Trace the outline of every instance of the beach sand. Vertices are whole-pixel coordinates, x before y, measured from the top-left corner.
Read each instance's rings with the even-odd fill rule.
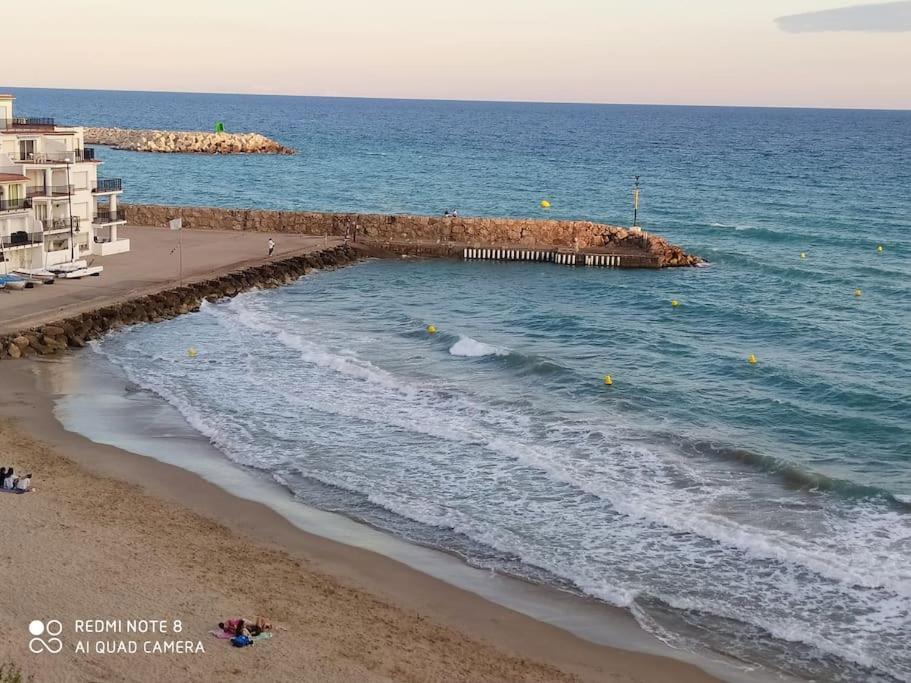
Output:
[[[305,533],[263,505],[235,497],[185,470],[93,442],[64,430],[52,415],[52,397],[38,388],[35,375],[40,361],[3,361],[0,368],[0,465],[15,465],[18,472],[32,471],[37,492],[25,495],[0,494],[0,572],[6,596],[0,608],[0,662],[13,661],[37,681],[239,681],[253,678],[262,681],[676,681],[682,683],[716,680],[694,667],[674,660],[600,646],[487,601],[376,554]],[[74,619],[181,619],[184,635],[167,637],[203,641],[204,654],[76,654],[76,641],[155,640],[157,636],[73,634]],[[276,626],[274,638],[251,648],[237,649],[208,635],[218,621],[238,615],[251,617],[266,614]],[[64,649],[59,655],[29,653],[27,626],[32,619],[59,619],[64,625]]]
[[[92,264],[105,266],[100,277],[88,277],[77,280],[61,280],[50,286],[45,285],[18,292],[0,292],[0,334],[5,334],[98,308],[102,306],[160,291],[178,285],[178,271],[177,233],[166,228],[128,226],[120,229],[119,234],[131,240],[131,252],[105,257],[91,257]],[[182,267],[183,281],[187,283],[210,278],[235,270],[330,247],[341,243],[340,239],[287,234],[254,233],[238,231],[196,230],[183,229],[181,233]],[[277,244],[272,259],[267,258],[267,241],[271,237]]]

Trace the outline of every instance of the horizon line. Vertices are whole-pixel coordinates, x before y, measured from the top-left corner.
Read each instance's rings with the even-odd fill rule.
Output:
[[[354,95],[323,95],[256,92],[228,92],[184,90],[126,89],[44,86],[4,85],[0,88],[12,90],[62,90],[93,92],[150,93],[185,95],[183,94],[234,96],[339,99],[410,101],[419,102],[451,102],[474,103],[562,105],[617,106],[689,107],[706,108],[794,109],[799,110],[911,112],[911,107],[815,106],[797,105],[673,103],[633,102],[602,102],[508,99],[477,99],[465,98],[374,96]]]

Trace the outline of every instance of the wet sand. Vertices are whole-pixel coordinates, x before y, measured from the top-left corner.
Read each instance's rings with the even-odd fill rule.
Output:
[[[31,289],[14,292],[0,291],[0,334],[5,334],[98,308],[105,305],[164,290],[176,285],[180,279],[177,247],[178,233],[162,227],[127,226],[119,230],[120,236],[130,238],[131,252],[105,257],[89,257],[93,264],[105,266],[100,277],[88,277],[77,280],[60,280],[51,285],[40,285]],[[267,239],[272,238],[277,243],[272,260],[311,252],[341,243],[340,239],[288,234],[183,229],[181,233],[183,282],[194,282],[246,267],[267,263]]]
[[[0,632],[0,663],[13,660],[38,681],[257,680],[282,681],[677,681],[684,683],[716,680],[696,667],[666,658],[597,645],[497,605],[369,551],[348,546],[303,532],[266,506],[234,496],[185,470],[91,441],[63,429],[52,414],[52,396],[35,382],[40,362],[4,361],[0,368],[0,463],[35,472],[35,494],[0,496],[0,568],[12,599],[4,601]],[[203,641],[204,654],[77,654],[75,641],[117,640],[136,636],[71,633],[74,619],[181,619],[187,639]],[[206,634],[220,619],[267,614],[276,626],[275,637],[252,648],[238,650]],[[28,649],[27,623],[36,618],[63,621],[65,646],[61,655],[31,654]]]

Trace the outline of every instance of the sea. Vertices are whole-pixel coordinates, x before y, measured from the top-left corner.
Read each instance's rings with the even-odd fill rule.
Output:
[[[640,175],[642,223],[710,263],[707,268],[642,271],[447,260],[376,260],[310,276],[282,289],[250,292],[171,321],[119,331],[95,344],[90,361],[122,374],[131,388],[167,403],[229,460],[281,485],[308,505],[342,514],[413,542],[452,553],[466,563],[627,609],[644,629],[677,649],[711,654],[767,676],[819,681],[911,681],[911,161],[911,111],[875,111],[390,100],[15,89],[17,112],[75,124],[150,128],[256,130],[297,149],[293,157],[157,155],[100,149],[103,176],[123,178],[125,202],[310,210],[574,218],[629,225],[633,178]]]

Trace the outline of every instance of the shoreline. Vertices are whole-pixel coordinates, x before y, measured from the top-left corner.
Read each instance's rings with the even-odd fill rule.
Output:
[[[266,505],[237,497],[187,470],[110,446],[101,445],[66,430],[53,414],[53,398],[64,390],[38,386],[43,366],[60,365],[54,361],[45,363],[3,364],[0,370],[3,385],[10,389],[0,408],[0,417],[16,420],[17,431],[40,438],[70,462],[97,487],[123,490],[140,486],[141,494],[193,517],[200,526],[215,519],[233,543],[255,543],[264,552],[285,554],[285,563],[301,563],[324,580],[341,583],[340,590],[359,591],[391,608],[421,621],[427,618],[454,632],[469,652],[491,647],[503,661],[527,670],[496,674],[474,669],[464,680],[554,680],[559,670],[582,680],[603,680],[608,673],[618,680],[718,681],[693,665],[665,657],[628,651],[599,645],[491,602],[368,550],[338,543],[302,530]],[[22,652],[26,641],[6,633],[2,649],[27,669],[38,659]],[[42,501],[60,495],[47,480],[52,471],[39,472],[36,479]],[[398,664],[386,674],[397,680],[413,680]],[[418,680],[439,680],[438,676],[423,671]],[[537,664],[530,660],[544,661],[547,673]],[[209,621],[218,621],[221,616],[213,612]],[[25,557],[14,558],[14,564],[27,561]],[[328,676],[335,680],[347,680],[346,676]],[[293,637],[283,632],[278,636],[289,640]],[[75,356],[63,362],[80,362]],[[124,663],[138,662],[125,656]],[[214,675],[213,669],[201,676]],[[265,652],[273,643],[259,649]]]

